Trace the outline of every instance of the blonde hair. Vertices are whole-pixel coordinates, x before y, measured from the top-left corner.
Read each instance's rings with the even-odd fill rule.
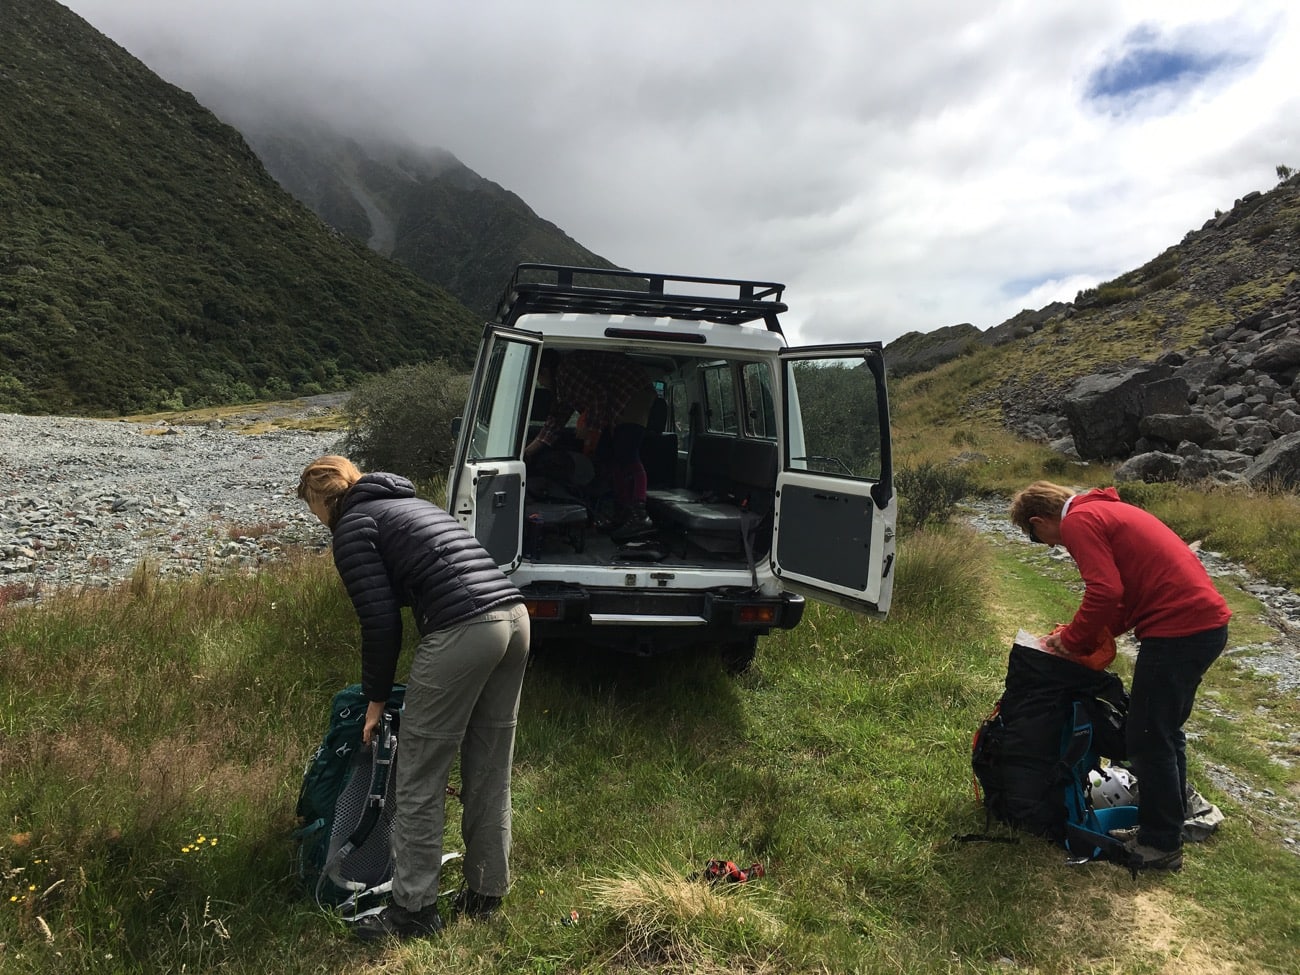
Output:
[[[1075,494],[1073,490],[1049,481],[1036,481],[1013,496],[1009,511],[1011,521],[1027,535],[1031,530],[1030,519],[1034,517],[1054,518],[1059,516],[1067,500]]]
[[[310,504],[318,502],[323,504],[329,512],[327,526],[332,530],[338,516],[338,506],[347,492],[362,476],[362,472],[347,458],[336,455],[325,455],[311,462],[302,472],[297,491],[298,498]]]

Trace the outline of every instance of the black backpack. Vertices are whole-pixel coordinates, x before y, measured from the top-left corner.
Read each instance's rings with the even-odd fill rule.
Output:
[[[1136,824],[1136,806],[1092,810],[1087,803],[1088,771],[1100,768],[1102,757],[1116,764],[1125,758],[1125,722],[1129,698],[1118,676],[1108,671],[1095,671],[1067,659],[1017,644],[1011,649],[1004,692],[990,716],[982,722],[972,741],[972,768],[987,817],[1063,845],[1076,857],[1122,859],[1122,844],[1107,835],[1109,830]]]
[[[396,777],[397,734],[404,697],[405,685],[394,686],[379,731],[368,748],[362,745],[362,734],[368,702],[358,683],[341,689],[332,699],[329,725],[323,740],[306,764],[296,810],[301,825],[292,835],[298,842],[299,876],[321,906],[338,907],[345,918],[356,914],[363,899],[387,894],[392,874],[391,838]]]

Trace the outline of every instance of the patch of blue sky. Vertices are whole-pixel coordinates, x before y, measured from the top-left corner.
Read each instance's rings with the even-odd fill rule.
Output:
[[[1005,297],[1016,297],[1030,293],[1042,286],[1068,280],[1085,272],[1075,271],[1056,270],[1032,276],[1004,280],[999,286],[1000,293]]]
[[[1140,26],[1129,32],[1116,50],[1111,51],[1107,60],[1092,72],[1086,83],[1085,96],[1089,102],[1112,114],[1122,114],[1135,109],[1151,107],[1155,100],[1170,110],[1179,101],[1214,77],[1232,72],[1256,60],[1262,52],[1256,45],[1259,38],[1246,38],[1224,29],[1224,25],[1202,25],[1166,35],[1149,26]]]

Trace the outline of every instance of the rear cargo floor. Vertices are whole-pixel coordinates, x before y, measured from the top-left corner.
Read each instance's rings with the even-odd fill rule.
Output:
[[[582,551],[576,551],[573,543],[563,537],[547,535],[530,555],[526,548],[525,560],[535,564],[596,566],[619,565],[655,565],[678,568],[742,568],[747,564],[743,552],[710,552],[695,542],[689,541],[680,533],[660,532],[643,540],[625,545],[617,545],[606,535],[589,528],[581,543]]]

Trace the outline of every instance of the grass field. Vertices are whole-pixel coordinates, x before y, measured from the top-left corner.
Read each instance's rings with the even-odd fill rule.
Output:
[[[1225,662],[1213,669],[1191,726],[1193,778],[1230,818],[1211,842],[1190,849],[1181,875],[1138,877],[1108,864],[1066,866],[1063,851],[1028,836],[1013,844],[954,841],[985,826],[970,783],[969,738],[999,693],[1009,641],[1018,627],[1044,627],[1071,607],[1078,580],[1029,549],[951,528],[903,540],[893,616],[882,624],[813,606],[800,629],[764,640],[752,672],[729,679],[714,662],[555,655],[533,661],[525,683],[516,762],[514,887],[498,920],[455,924],[436,942],[365,947],[301,895],[293,864],[293,809],[303,765],[322,732],[331,693],[356,678],[355,621],[328,557],[306,556],[257,575],[160,584],[142,570],[129,586],[0,611],[0,816],[0,969],[7,973],[94,972],[1289,972],[1300,951],[1300,859],[1270,821],[1219,793],[1199,774],[1210,761],[1277,795],[1297,796],[1300,773],[1276,760],[1276,729],[1300,727],[1297,702]],[[767,866],[761,881],[715,888],[686,879],[712,857]],[[1249,599],[1233,593],[1243,631],[1251,632]],[[447,848],[460,848],[453,806]]]

